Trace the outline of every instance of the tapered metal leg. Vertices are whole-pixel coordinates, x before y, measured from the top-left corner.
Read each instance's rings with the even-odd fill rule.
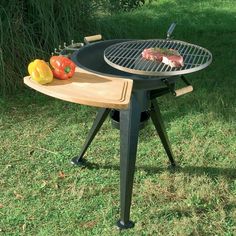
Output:
[[[83,155],[84,155],[87,149],[94,138],[102,125],[106,119],[110,111],[110,109],[104,108],[100,108],[98,112],[91,129],[90,130],[86,140],[79,155],[73,158],[71,161],[72,164],[80,165],[82,162]]]
[[[159,107],[155,98],[151,102],[151,110],[150,112],[151,118],[156,129],[158,133],[163,145],[165,150],[173,167],[176,166],[173,153],[171,149],[170,143],[165,129],[161,114]]]
[[[140,107],[134,95],[133,97],[132,95],[129,108],[126,110],[121,110],[120,113],[120,219],[117,223],[117,226],[121,229],[125,229],[133,227],[134,223],[130,219],[130,208],[131,204],[133,183],[135,167],[136,157],[138,138],[139,126],[141,111]]]

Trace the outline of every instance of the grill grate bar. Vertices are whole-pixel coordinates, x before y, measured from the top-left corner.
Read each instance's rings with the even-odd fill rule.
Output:
[[[188,47],[188,44],[187,47],[183,53],[182,55],[184,59],[184,65],[183,69],[186,69],[187,68],[187,64],[189,64],[187,60],[186,54],[187,55],[189,55],[189,57],[192,57],[193,53],[195,52],[196,48],[192,46]],[[191,65],[192,67],[192,64]]]
[[[130,49],[130,50],[123,51],[125,52],[121,54],[121,56],[118,61],[116,60],[113,62],[118,63],[120,64],[118,65],[122,65],[123,64],[123,60],[124,61],[127,59],[132,59],[130,56],[131,53],[132,55],[132,52],[135,52],[140,50],[141,45],[138,45],[137,43],[137,45],[131,48]]]
[[[134,45],[136,44],[134,42],[133,45],[130,46],[129,50],[126,50],[126,47],[125,50],[121,51],[123,50],[119,50],[119,49],[112,53],[114,54],[113,57],[117,59],[114,60],[114,63],[120,64],[120,62],[122,58],[126,58],[127,51],[128,53],[130,49],[131,50],[132,50],[140,46],[138,44]]]
[[[188,48],[186,48],[188,49],[184,51],[182,55],[183,55],[184,59],[184,64],[185,64],[183,68],[185,69],[187,68],[187,64],[193,66],[191,65],[193,64],[188,62],[189,58],[191,59],[192,58],[194,54],[197,49],[198,48],[192,47]],[[187,55],[189,56],[186,56]]]
[[[146,43],[142,46],[142,44],[137,52],[136,50],[136,53],[132,56],[135,58],[139,55],[141,54],[143,46],[144,47],[152,47],[153,44],[154,46],[154,42],[151,41]],[[129,60],[125,66],[129,67],[134,68],[135,62],[137,60]],[[126,61],[125,62],[120,66],[124,66],[124,65]]]
[[[197,60],[197,56],[201,49],[199,47],[198,49],[196,48],[193,53],[195,53],[191,55],[193,56],[190,56],[190,60],[192,60],[190,66],[187,66],[186,69],[189,69],[195,66],[195,61]]]
[[[140,49],[134,52],[131,52],[133,53],[127,56],[131,56],[133,60],[128,60],[129,61],[126,60],[121,64],[122,66],[125,65],[129,67],[132,63],[137,54],[139,54],[140,50],[141,47],[138,48]],[[130,59],[130,57],[128,58]]]
[[[125,48],[125,45],[119,44],[117,44],[117,47],[111,47],[110,49],[108,48],[107,52],[106,52],[108,57],[111,55],[115,56],[114,55],[114,53],[117,49],[119,51],[120,48]]]
[[[199,56],[202,54],[202,51],[198,51],[195,57],[194,56],[194,60],[192,62],[193,65],[191,66],[195,65],[194,66],[198,65],[198,62],[200,58]],[[190,66],[190,68],[191,68],[191,67]]]
[[[201,51],[201,54],[200,55],[198,55],[198,59],[195,64],[198,65],[201,64],[202,62],[204,62],[205,57],[204,57],[206,53],[207,52]],[[201,62],[201,63],[200,63]]]

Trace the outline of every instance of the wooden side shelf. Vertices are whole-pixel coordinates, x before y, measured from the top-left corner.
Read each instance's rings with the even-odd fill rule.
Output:
[[[55,79],[50,84],[42,85],[32,80],[30,76],[24,77],[24,83],[28,86],[37,91],[50,96],[63,100],[75,103],[92,106],[108,108],[121,109],[125,109],[128,107],[132,90],[133,80],[116,77],[114,78],[112,77],[95,74],[77,67],[74,75],[71,79],[67,80],[61,80]]]

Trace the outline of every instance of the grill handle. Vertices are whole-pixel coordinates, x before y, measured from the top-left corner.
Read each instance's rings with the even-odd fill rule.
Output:
[[[174,30],[176,26],[176,23],[172,23],[169,28],[167,32],[167,39],[170,39],[170,37]]]
[[[190,85],[188,86],[187,86],[183,88],[175,90],[175,96],[178,97],[185,94],[189,93],[193,91],[193,87]]]
[[[84,37],[84,40],[85,44],[88,44],[92,42],[97,41],[102,39],[102,35],[100,34],[97,35],[89,36]]]
[[[193,91],[193,87],[192,86],[186,78],[182,75],[180,77],[187,86],[180,89],[175,90],[173,85],[171,85],[167,79],[163,79],[162,81],[164,82],[167,87],[169,91],[170,92],[176,97],[178,97],[182,95],[186,94]]]
[[[180,89],[174,90],[174,94],[173,95],[177,97],[178,97],[185,94],[189,93],[193,91],[193,88],[189,81],[182,75],[180,77],[182,80],[187,86]]]

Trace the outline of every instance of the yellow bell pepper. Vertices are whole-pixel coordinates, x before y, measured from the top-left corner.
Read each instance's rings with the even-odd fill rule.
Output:
[[[46,84],[52,82],[53,78],[53,74],[52,71],[47,63],[43,60],[36,59],[28,65],[28,71],[32,79],[37,82],[41,84]]]

